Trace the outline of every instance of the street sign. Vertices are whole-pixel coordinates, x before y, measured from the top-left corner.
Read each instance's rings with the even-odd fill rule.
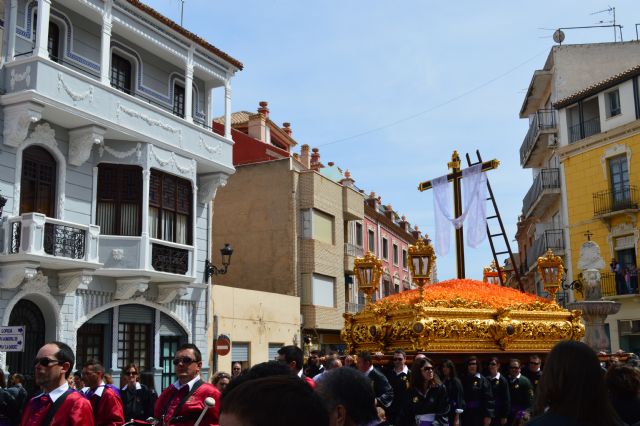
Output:
[[[0,352],[22,352],[24,349],[24,342],[25,326],[2,326],[0,329]]]
[[[215,343],[215,345],[216,353],[220,356],[224,356],[228,354],[230,352],[231,348],[231,341],[229,337],[225,335],[220,335],[217,339]]]

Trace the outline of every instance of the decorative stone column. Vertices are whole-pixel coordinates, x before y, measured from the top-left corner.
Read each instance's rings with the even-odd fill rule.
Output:
[[[577,309],[582,311],[584,322],[585,320],[585,335],[582,341],[598,352],[601,351],[608,351],[610,342],[605,330],[604,324],[607,316],[616,313],[620,310],[621,304],[610,300],[601,300],[601,275],[599,271],[605,267],[605,263],[600,254],[600,248],[594,241],[587,241],[581,246],[580,257],[578,263],[578,269],[583,271],[583,284],[584,300],[571,303],[567,305],[567,309]]]
[[[34,55],[47,59],[49,58],[48,45],[48,37],[50,13],[51,0],[38,0],[37,5],[37,19],[36,38]]]
[[[101,43],[100,75],[102,84],[106,85],[110,85],[110,43],[112,31],[112,8],[113,0],[105,0],[102,24]]]

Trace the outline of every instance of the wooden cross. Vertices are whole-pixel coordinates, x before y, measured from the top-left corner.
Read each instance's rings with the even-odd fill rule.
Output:
[[[450,161],[447,166],[452,171],[447,176],[448,181],[453,182],[454,202],[454,217],[459,217],[462,213],[462,207],[461,186],[462,172],[460,158],[457,151],[454,151]],[[465,278],[464,250],[463,227],[455,230],[456,244],[456,252],[457,278]],[[499,163],[498,160],[494,159],[482,163],[482,172],[498,168]],[[418,190],[421,192],[432,188],[431,180],[419,183]],[[480,200],[482,203],[486,200]]]
[[[591,230],[587,230],[585,234],[582,234],[587,237],[588,241],[590,241],[590,239],[594,234],[589,231]]]

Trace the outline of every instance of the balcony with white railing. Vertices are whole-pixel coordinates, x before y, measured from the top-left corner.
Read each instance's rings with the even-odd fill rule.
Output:
[[[549,148],[554,146],[554,135],[557,131],[556,109],[540,109],[531,116],[529,129],[524,139],[520,149],[520,159],[522,168],[538,167],[541,165]]]
[[[137,93],[126,93],[102,82],[94,76],[79,71],[73,67],[36,56],[25,56],[5,65],[5,74],[8,78],[3,97],[5,120],[14,123],[4,129],[4,144],[17,147],[26,138],[30,123],[42,119],[69,129],[84,129],[93,126],[101,129],[105,139],[128,140],[155,144],[176,153],[198,161],[198,173],[206,173],[232,170],[232,141],[208,129],[191,122],[149,98]],[[89,151],[96,138],[87,141]],[[45,108],[44,104],[53,106]]]

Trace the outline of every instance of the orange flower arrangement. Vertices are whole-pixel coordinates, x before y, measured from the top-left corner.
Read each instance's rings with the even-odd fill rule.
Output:
[[[504,308],[524,304],[542,303],[551,304],[549,300],[513,289],[470,279],[453,279],[434,284],[424,286],[424,302],[446,301],[456,299],[478,303],[489,308]],[[419,289],[414,289],[391,295],[375,303],[380,304],[386,303],[411,305],[419,302]]]

